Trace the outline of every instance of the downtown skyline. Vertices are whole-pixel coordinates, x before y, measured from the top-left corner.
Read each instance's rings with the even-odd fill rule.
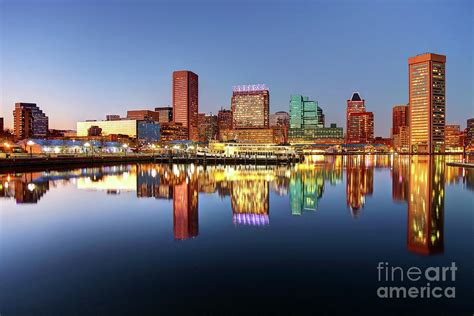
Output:
[[[172,104],[171,73],[178,69],[187,69],[199,74],[199,113],[216,113],[222,107],[229,109],[233,86],[238,84],[267,83],[271,93],[270,112],[287,111],[290,94],[302,94],[318,101],[329,120],[345,127],[345,102],[352,91],[359,91],[375,117],[375,136],[390,137],[392,106],[408,103],[408,58],[427,51],[447,55],[447,85],[446,92],[447,124],[459,124],[464,128],[466,117],[472,117],[472,47],[470,22],[472,11],[468,2],[457,1],[453,7],[442,1],[431,1],[433,8],[416,5],[409,6],[404,2],[385,5],[365,2],[356,6],[343,2],[334,7],[323,1],[313,4],[300,2],[295,5],[297,26],[282,20],[291,14],[291,3],[258,3],[252,6],[245,2],[234,7],[204,4],[197,7],[189,2],[179,15],[190,19],[182,25],[175,25],[174,31],[164,25],[173,22],[166,17],[158,21],[142,20],[154,13],[160,16],[164,10],[169,13],[178,12],[178,7],[169,3],[157,5],[145,3],[138,7],[128,4],[73,4],[70,9],[58,4],[37,5],[20,1],[19,5],[8,1],[2,4],[2,87],[0,116],[5,117],[5,127],[12,127],[11,111],[15,102],[35,102],[49,115],[51,128],[74,129],[76,121],[101,118],[107,113],[122,113],[131,108],[152,108]],[[409,35],[406,21],[416,16],[418,25],[428,22],[436,7],[441,6],[446,17],[436,34],[421,28]],[[226,23],[219,13],[250,18],[250,23]],[[45,18],[59,17],[71,19],[63,30],[56,29],[57,23]],[[21,13],[25,17],[32,16],[30,23],[20,25],[13,19]],[[370,26],[383,17],[394,20],[375,29]],[[337,28],[330,20],[331,15],[348,15],[346,21],[338,20]],[[193,13],[193,9],[203,17],[211,18],[213,22],[202,22]],[[219,22],[223,22],[221,30],[212,29]],[[359,21],[356,27],[349,28],[354,21]],[[99,16],[104,13],[104,21],[99,22]],[[127,27],[118,22],[128,20]],[[182,49],[189,42],[189,49]],[[86,20],[92,25],[83,25]],[[422,9],[428,13],[419,14]],[[31,49],[26,51],[29,42]]]

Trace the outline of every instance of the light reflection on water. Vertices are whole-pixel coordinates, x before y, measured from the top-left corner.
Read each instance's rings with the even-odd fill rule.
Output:
[[[326,259],[343,260],[344,252],[351,253],[350,244],[340,242],[362,240],[376,231],[382,231],[371,244],[372,266],[382,254],[404,261],[418,262],[408,254],[428,256],[437,254],[443,257],[434,262],[443,263],[456,259],[469,266],[470,257],[462,259],[463,253],[470,253],[471,242],[460,236],[469,236],[469,232],[447,236],[445,217],[452,216],[450,233],[464,227],[462,222],[471,220],[469,210],[474,188],[474,170],[446,166],[446,160],[458,161],[461,157],[448,157],[371,155],[373,156],[308,156],[304,163],[288,166],[216,166],[137,164],[1,175],[0,202],[3,221],[3,242],[8,245],[3,253],[4,274],[17,259],[17,250],[11,250],[16,243],[29,242],[30,237],[20,236],[24,231],[15,229],[24,206],[32,205],[40,211],[43,203],[58,205],[81,212],[74,196],[98,202],[94,211],[102,213],[112,210],[128,211],[136,207],[138,211],[150,209],[150,204],[142,205],[137,202],[157,200],[161,208],[172,211],[172,236],[174,240],[201,240],[196,248],[209,249],[216,246],[205,236],[211,234],[229,245],[238,240],[243,248],[250,243],[290,252],[295,250],[285,248],[277,239],[283,236],[296,245],[298,234],[312,233],[319,237],[313,241],[322,247],[320,255]],[[152,217],[142,217],[137,213],[141,221],[134,223],[128,216],[121,225],[123,239],[133,241],[138,230],[148,231],[146,221],[153,221]],[[235,233],[218,231],[219,226],[228,227],[229,222],[236,228],[255,227],[268,237],[240,229]],[[166,249],[174,249],[179,246],[167,243],[161,235],[147,238]],[[319,262],[313,253],[302,252],[292,261]],[[79,218],[77,226],[83,230],[88,226],[95,234],[98,229],[87,220]],[[453,186],[453,195],[464,198],[457,201],[447,201],[447,186]],[[391,235],[401,230],[405,231],[403,239],[396,238],[397,243],[392,243]],[[332,244],[341,248],[339,255],[325,248]],[[229,216],[216,215],[219,211],[230,212]],[[269,259],[255,255],[254,260],[264,261]],[[355,264],[361,259],[352,257],[348,261]],[[116,221],[126,217],[117,211]],[[41,223],[29,223],[30,227],[38,227]],[[287,264],[291,259],[285,257],[281,264]],[[406,209],[405,213],[386,210]],[[49,217],[66,215],[47,213]],[[63,189],[64,193],[60,195],[52,194]],[[226,247],[223,255],[231,255]],[[188,250],[195,255],[199,249]],[[342,205],[346,212],[338,212]],[[173,260],[191,260],[177,257]],[[57,255],[50,248],[51,256]],[[85,201],[90,209],[91,201]],[[60,236],[70,236],[67,232]],[[400,245],[402,239],[406,245]]]

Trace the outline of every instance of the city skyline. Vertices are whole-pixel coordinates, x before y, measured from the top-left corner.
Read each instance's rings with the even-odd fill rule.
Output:
[[[263,82],[268,85],[271,93],[270,112],[287,111],[290,94],[302,94],[318,101],[325,112],[328,122],[335,122],[346,130],[344,112],[346,97],[356,90],[363,94],[367,106],[375,115],[375,136],[389,137],[392,106],[408,102],[408,58],[427,51],[447,56],[446,123],[465,126],[466,118],[472,117],[472,61],[469,37],[472,12],[467,1],[456,1],[453,6],[441,1],[431,1],[436,7],[398,3],[383,5],[370,2],[354,5],[342,2],[335,7],[323,2],[312,4],[300,2],[296,5],[298,21],[296,26],[281,22],[290,3],[267,5],[263,3],[250,4],[245,2],[234,7],[186,3],[189,9],[180,13],[189,20],[172,30],[166,27],[167,18],[142,21],[148,15],[178,12],[178,6],[172,4],[132,6],[126,3],[108,5],[104,3],[66,6],[57,3],[43,5],[21,2],[3,2],[2,89],[0,116],[5,117],[5,127],[12,127],[12,107],[17,102],[32,102],[38,104],[50,118],[50,128],[73,129],[76,121],[101,118],[107,113],[122,113],[131,108],[153,109],[158,106],[172,104],[170,74],[177,69],[188,69],[200,75],[199,113],[216,113],[222,107],[230,110],[231,87],[237,84]],[[413,34],[406,33],[412,28],[430,21],[432,15],[441,5],[446,18],[437,25],[438,32],[418,28]],[[246,16],[250,23],[227,24],[218,16],[223,12],[231,16]],[[298,53],[283,47],[293,38],[305,44],[305,50]],[[187,34],[184,29],[197,23],[196,11],[215,21],[201,24]],[[371,25],[382,18],[387,18],[390,12],[394,23],[385,23],[375,30]],[[193,48],[181,53],[183,42],[194,33]],[[347,21],[339,20],[337,28],[329,19],[335,15],[347,15]],[[55,28],[65,17],[71,24],[62,31]],[[349,40],[357,49],[340,50]],[[406,20],[418,17],[414,26],[405,25]],[[19,23],[15,19],[19,14],[30,23]],[[173,39],[167,47],[159,47],[168,38]],[[218,31],[212,28],[221,21],[223,28]],[[251,52],[245,48],[248,44],[257,45]],[[243,48],[234,48],[231,43],[242,43]],[[126,18],[127,28],[120,24],[121,18]],[[89,27],[82,23],[88,19],[92,22]],[[62,17],[61,21],[53,22],[55,17]],[[358,21],[357,27],[347,27]],[[307,27],[312,20],[315,26]],[[398,19],[403,13],[406,19]]]

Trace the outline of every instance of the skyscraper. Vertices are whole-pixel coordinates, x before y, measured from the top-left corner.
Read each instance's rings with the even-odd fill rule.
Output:
[[[30,137],[46,137],[48,134],[48,118],[43,112],[36,104],[32,103],[16,103],[15,108],[13,112],[14,124],[14,135],[16,139],[22,139]]]
[[[466,130],[464,143],[468,150],[469,149],[472,147],[474,147],[474,118],[471,118],[467,120],[467,125]]]
[[[300,95],[291,95],[290,100],[290,118],[288,136],[289,143],[305,143],[326,142],[330,142],[343,137],[343,132],[342,128],[338,128],[335,124],[331,124],[331,127],[327,128],[324,127],[324,119],[322,116],[322,109],[318,106],[318,102],[310,100],[308,97]]]
[[[255,84],[253,85],[249,85],[233,86],[233,93],[231,101],[231,108],[233,116],[233,129],[269,129],[269,109],[270,97],[268,88],[262,84]]]
[[[361,98],[360,94],[358,92],[354,92],[350,100],[347,100],[346,117],[346,139],[347,143],[372,143],[374,138],[374,117],[372,112],[366,112],[365,107],[365,100]]]
[[[408,151],[409,147],[409,137],[408,132],[409,118],[408,105],[398,105],[393,107],[392,112],[392,128],[391,133],[393,145],[396,151]]]
[[[408,59],[409,67],[409,97],[410,137],[410,151],[416,153],[433,153],[440,152],[444,150],[446,110],[445,89],[445,68],[446,56],[429,53],[425,53]]]
[[[198,75],[190,71],[175,71],[173,74],[173,121],[176,123],[181,123],[183,127],[188,128],[188,139],[195,141],[198,141]]]
[[[398,105],[393,107],[392,112],[392,136],[398,134],[399,134],[401,125],[402,126],[408,126],[409,122],[408,111],[408,105]]]
[[[232,128],[232,122],[233,120],[232,111],[221,108],[222,109],[218,111],[217,118],[218,129],[219,131],[224,130],[231,130]]]

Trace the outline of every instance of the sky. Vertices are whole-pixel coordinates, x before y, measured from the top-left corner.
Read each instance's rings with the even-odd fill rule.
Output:
[[[129,109],[152,109],[157,106],[170,105],[172,72],[176,70],[191,70],[199,75],[199,112],[216,114],[221,107],[229,108],[233,85],[264,83],[270,88],[270,112],[289,110],[290,94],[302,94],[318,101],[326,116],[326,124],[333,122],[345,127],[346,100],[357,90],[366,101],[366,109],[375,113],[375,135],[389,137],[392,106],[408,103],[408,57],[427,52],[446,54],[447,123],[466,126],[466,119],[474,114],[473,94],[474,6],[471,1],[401,1],[348,1],[344,0],[304,1],[199,1],[157,1],[67,0],[45,1],[1,0],[0,5],[0,116],[5,117],[5,125],[12,128],[12,113],[15,102],[35,102],[50,118],[50,128],[75,129],[76,121],[88,119],[104,119],[107,114],[125,115]]]

